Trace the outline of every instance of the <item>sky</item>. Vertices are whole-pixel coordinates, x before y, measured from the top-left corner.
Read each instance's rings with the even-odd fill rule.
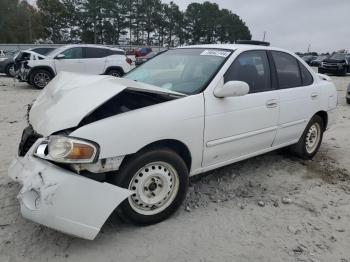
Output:
[[[254,40],[262,40],[264,32],[266,30],[266,41],[270,42],[272,46],[283,48],[296,52],[297,51],[306,52],[310,44],[311,51],[322,52],[326,52],[344,49],[350,50],[350,0],[212,0],[209,2],[214,2],[218,4],[220,8],[227,8],[239,15],[249,28],[252,34]],[[202,3],[202,0],[173,0],[183,11],[192,2]],[[162,0],[168,4],[171,0]]]

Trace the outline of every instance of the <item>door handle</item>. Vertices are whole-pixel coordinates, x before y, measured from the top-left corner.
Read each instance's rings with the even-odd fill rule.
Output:
[[[271,99],[273,100],[268,100],[266,103],[266,107],[269,108],[274,108],[278,106],[278,101],[275,99]]]
[[[312,93],[311,96],[312,99],[314,99],[318,97],[318,93]]]

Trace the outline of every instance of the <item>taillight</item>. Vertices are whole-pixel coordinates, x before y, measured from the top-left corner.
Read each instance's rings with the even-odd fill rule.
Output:
[[[130,66],[132,64],[132,60],[130,58],[126,57],[126,61]]]

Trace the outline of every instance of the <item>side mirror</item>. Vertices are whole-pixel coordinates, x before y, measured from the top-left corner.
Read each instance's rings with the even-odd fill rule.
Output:
[[[65,55],[63,54],[59,54],[54,58],[57,59],[64,59],[65,57]]]
[[[249,93],[249,86],[246,82],[240,81],[230,81],[226,83],[221,87],[219,87],[214,90],[214,93],[215,97],[219,98],[232,97],[243,96]]]

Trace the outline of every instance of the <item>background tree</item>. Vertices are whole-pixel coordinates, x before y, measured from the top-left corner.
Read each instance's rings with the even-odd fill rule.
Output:
[[[40,16],[37,9],[36,9],[25,1],[5,0],[0,0],[0,27],[1,31],[0,38],[0,43],[30,43],[39,38],[43,36],[43,29],[41,21]]]
[[[122,38],[124,43],[127,35],[129,44],[146,45],[174,46],[178,45],[204,43],[232,43],[240,39],[252,39],[249,29],[239,16],[226,9],[220,9],[218,4],[209,2],[199,3],[191,3],[184,12],[180,10],[178,5],[173,1],[169,3],[163,3],[159,0],[37,0],[35,8],[24,0],[0,0],[0,26],[1,30],[0,43],[31,43],[35,42],[58,43],[84,43],[107,44],[120,44]]]
[[[66,18],[68,16],[68,12],[65,5],[60,1],[58,0],[37,0],[37,6],[39,10],[40,15],[42,19],[41,21],[44,29],[43,36],[53,43],[65,43],[64,39],[68,29],[67,27]]]

